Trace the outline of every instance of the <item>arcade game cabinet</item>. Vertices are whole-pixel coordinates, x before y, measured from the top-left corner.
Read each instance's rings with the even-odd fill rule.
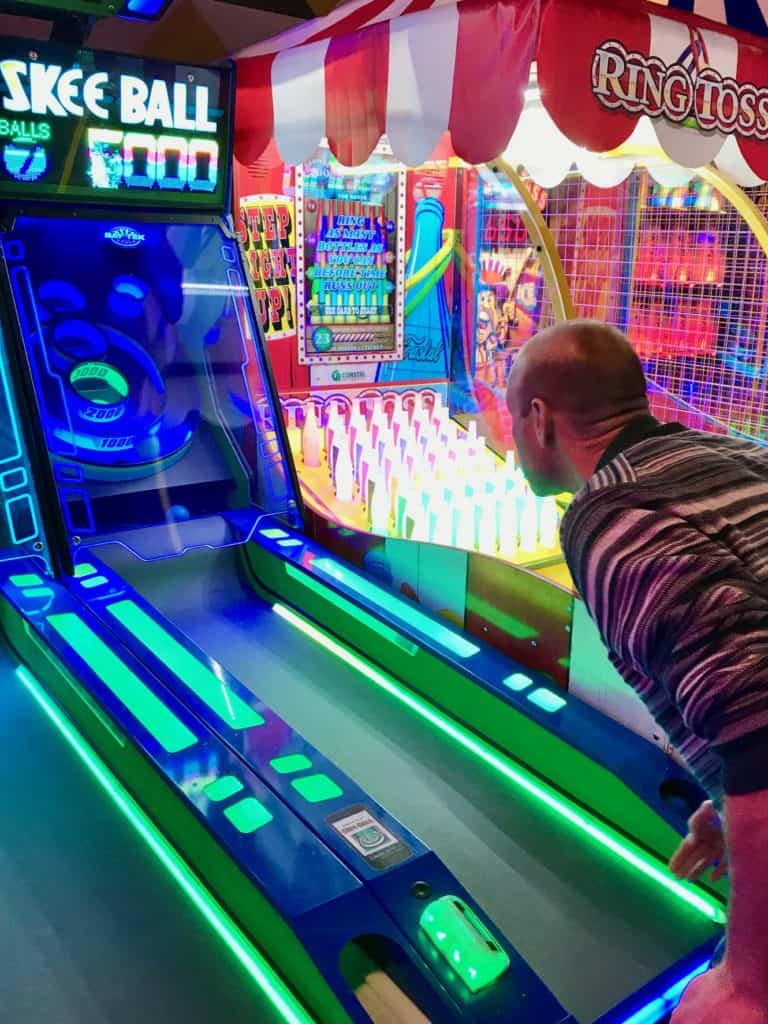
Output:
[[[232,73],[5,38],[0,68],[0,104],[8,133],[0,144],[2,336],[0,406],[0,621],[8,648],[4,725],[19,739],[36,702],[115,799],[253,979],[279,1020],[328,1022],[487,1021],[619,1023],[647,1006],[668,1009],[685,979],[705,965],[724,913],[718,895],[672,880],[655,855],[440,715],[428,726],[390,698],[404,692],[376,661],[380,643],[394,644],[418,663],[420,646],[437,645],[449,656],[468,661],[485,653],[436,618],[390,603],[369,612],[334,576],[336,563],[302,533],[302,508],[239,244],[227,216]],[[261,548],[299,576],[314,566],[309,592],[354,608],[361,629],[373,638],[367,659],[316,628],[310,607],[287,607],[242,573],[242,551]],[[540,735],[557,735],[544,707],[527,715]],[[37,752],[22,744],[20,761],[35,778]],[[646,806],[642,792],[627,789],[635,808]]]

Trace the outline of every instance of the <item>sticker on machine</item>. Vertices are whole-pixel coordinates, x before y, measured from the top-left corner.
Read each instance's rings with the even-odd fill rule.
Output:
[[[363,857],[369,865],[377,870],[384,870],[409,858],[412,852],[408,846],[385,826],[364,805],[354,805],[335,813],[328,818],[328,822],[331,826],[357,854]]]

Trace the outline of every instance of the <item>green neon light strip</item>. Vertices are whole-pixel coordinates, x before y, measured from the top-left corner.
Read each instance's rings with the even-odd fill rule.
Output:
[[[146,648],[163,660],[167,667],[223,721],[234,730],[264,725],[264,718],[236,695],[224,681],[217,676],[130,599],[108,604],[107,610]]]
[[[273,608],[278,615],[320,645],[354,668],[380,688],[395,698],[472,754],[591,838],[600,845],[716,923],[723,924],[726,916],[722,907],[688,885],[679,882],[639,848],[580,808],[565,799],[551,787],[500,754],[492,747],[409,691],[285,606],[276,603]]]
[[[166,706],[106,645],[75,613],[58,613],[46,616],[46,621],[79,655],[101,680],[168,753],[175,753],[193,746],[197,743],[197,738]]]
[[[458,657],[469,658],[479,652],[479,647],[459,634],[437,622],[416,608],[409,605],[392,593],[361,576],[345,568],[331,558],[316,558],[312,563],[312,569],[345,585],[375,606],[381,608],[411,629],[416,631],[436,642]]]
[[[317,1024],[274,971],[235,924],[153,823],[135,802],[93,750],[81,737],[25,667],[18,667],[16,675],[83,764],[213,930],[235,957],[287,1024]]]

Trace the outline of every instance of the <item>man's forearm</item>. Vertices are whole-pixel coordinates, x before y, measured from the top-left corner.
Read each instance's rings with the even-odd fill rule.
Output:
[[[751,794],[727,797],[725,801],[725,818],[732,890],[728,929],[727,967],[737,991],[768,1004],[768,789]]]

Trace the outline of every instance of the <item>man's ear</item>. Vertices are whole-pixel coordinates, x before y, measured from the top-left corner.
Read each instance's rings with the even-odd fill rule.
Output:
[[[538,444],[543,448],[550,445],[554,436],[554,422],[550,411],[546,403],[541,398],[532,398],[530,408],[530,414],[532,417],[534,430]]]

